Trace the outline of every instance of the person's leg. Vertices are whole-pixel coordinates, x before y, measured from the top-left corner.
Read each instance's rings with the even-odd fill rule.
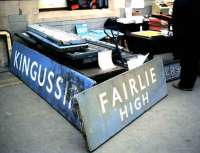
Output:
[[[188,49],[186,54],[183,55],[181,59],[181,72],[179,86],[185,88],[193,88],[194,85],[197,78],[197,74],[198,60],[198,55],[191,50],[193,48],[189,49]]]

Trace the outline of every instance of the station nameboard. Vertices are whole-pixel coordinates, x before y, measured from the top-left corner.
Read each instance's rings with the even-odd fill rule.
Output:
[[[11,58],[10,71],[17,76],[23,81],[34,91],[43,98],[53,107],[60,113],[68,120],[80,130],[80,119],[77,113],[78,109],[77,105],[74,100],[74,95],[80,92],[93,86],[96,82],[89,78],[63,65],[57,63],[51,59],[34,50],[27,47],[17,42],[14,41],[12,54]]]
[[[122,129],[149,109],[167,95],[167,91],[166,80],[162,61],[160,58],[156,58],[149,62],[148,62],[137,68],[119,75],[111,79],[106,81],[80,93],[76,96],[80,109],[82,121],[88,145],[90,151],[94,150]]]
[[[90,151],[94,150],[114,135],[149,109],[167,95],[167,88],[165,75],[162,60],[159,58],[155,58],[139,67],[121,74],[95,86],[96,82],[89,78],[63,65],[57,63],[51,59],[17,42],[14,42],[12,54],[11,58],[10,71],[17,76],[29,86],[34,91],[48,102],[53,107],[74,125],[84,133]]]

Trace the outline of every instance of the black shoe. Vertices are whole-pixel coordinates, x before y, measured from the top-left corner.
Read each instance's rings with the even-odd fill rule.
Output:
[[[178,83],[174,83],[171,85],[175,88],[185,91],[192,91],[194,89],[192,88],[187,88],[182,86]]]

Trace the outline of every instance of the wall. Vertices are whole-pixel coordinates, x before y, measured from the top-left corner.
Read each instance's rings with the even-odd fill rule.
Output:
[[[120,16],[121,12],[121,11],[120,7],[124,7],[125,1],[126,0],[109,0],[109,9],[84,10],[66,11],[57,11],[43,12],[39,12],[38,7],[38,1],[36,0],[24,0],[12,1],[7,0],[3,1],[0,1],[0,29],[6,29],[12,31],[10,32],[24,31],[26,28],[28,24],[37,23],[43,23],[52,25],[67,31],[71,31],[74,28],[70,25],[79,22],[87,22],[91,28],[97,28],[97,26],[101,27],[108,16],[109,17]],[[151,0],[145,0],[145,4],[148,6],[152,5],[151,4]],[[143,9],[143,12],[147,13],[146,9]],[[18,15],[21,13],[23,15]]]
[[[39,12],[38,7],[38,0],[6,0],[2,1],[0,0],[0,29],[9,30],[12,34],[16,32],[22,32],[26,30],[28,24],[38,23],[42,23],[48,25],[50,25],[62,30],[70,32],[74,32],[75,28],[74,25],[77,23],[87,23],[89,29],[95,29],[102,28],[105,21],[108,17],[116,17],[123,16],[124,12],[123,8],[125,7],[125,0],[109,0],[109,9],[84,10],[68,11],[59,11],[43,12]],[[145,9],[142,9],[143,14],[148,14],[151,12],[151,8],[152,0],[145,0],[145,5],[146,5]],[[6,61],[2,61],[4,56],[2,52],[5,43],[0,39],[0,47],[1,45],[0,52],[1,52],[0,57],[0,66],[5,65]]]

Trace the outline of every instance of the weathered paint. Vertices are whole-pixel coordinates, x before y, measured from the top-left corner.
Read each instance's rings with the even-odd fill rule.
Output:
[[[34,91],[43,98],[60,113],[74,125],[80,130],[80,120],[77,111],[78,111],[76,105],[77,105],[73,99],[74,95],[82,91],[91,87],[95,84],[95,81],[63,65],[59,64],[45,56],[17,42],[14,42],[12,54],[11,59],[10,71],[17,76],[23,81]]]
[[[122,129],[127,125],[138,117],[167,95],[167,89],[165,75],[162,60],[158,58],[156,58],[151,61],[137,68],[119,75],[98,85],[80,93],[76,97],[79,105],[83,123],[85,133],[88,144],[89,150],[92,151],[96,149],[99,146]]]

